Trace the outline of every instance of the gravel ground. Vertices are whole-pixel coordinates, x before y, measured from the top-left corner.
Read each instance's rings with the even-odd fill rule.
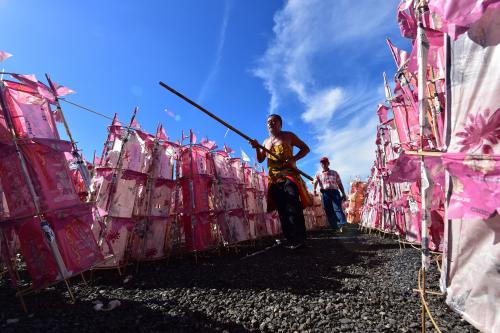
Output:
[[[259,331],[284,332],[420,332],[418,295],[411,290],[416,287],[420,256],[417,250],[408,247],[401,252],[394,240],[359,233],[354,226],[349,226],[341,235],[328,230],[309,232],[308,248],[292,251],[274,244],[272,239],[259,241],[257,244],[197,255],[197,261],[192,254],[160,262],[142,263],[137,274],[134,266],[130,266],[121,277],[115,270],[95,272],[92,285],[85,284],[80,277],[71,281],[77,301],[72,305],[62,284],[25,297],[30,313],[24,314],[5,278],[0,280],[0,332],[115,332],[250,332]],[[431,311],[443,332],[478,332],[474,328],[449,309],[441,296],[430,296]],[[428,288],[438,291],[438,273],[434,264],[427,276]],[[107,308],[112,300],[118,300],[120,305],[110,311],[97,311],[93,308],[100,302]],[[429,321],[428,332],[434,332]],[[266,249],[254,255],[248,255]]]

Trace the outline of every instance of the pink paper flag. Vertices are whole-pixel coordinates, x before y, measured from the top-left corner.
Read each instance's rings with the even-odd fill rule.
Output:
[[[75,92],[75,91],[66,87],[62,86],[57,86],[56,91],[57,96],[63,96],[76,93]]]
[[[230,148],[230,147],[225,144],[224,145],[224,151],[228,154],[234,153],[234,150]]]
[[[13,55],[4,51],[0,51],[0,62],[2,62],[7,59],[13,56]]]
[[[192,130],[190,130],[190,142],[191,144],[195,144],[197,140],[196,136]]]
[[[393,45],[389,38],[386,39],[386,40],[389,47],[394,60],[398,69],[402,67],[407,60],[408,56],[407,52],[399,49]]]
[[[404,37],[413,39],[416,38],[417,24],[413,10],[413,0],[407,1],[403,0],[398,7],[397,14],[397,19],[400,27],[401,35]]]
[[[134,119],[131,124],[131,128],[140,129],[140,127],[137,121]]]
[[[164,129],[162,124],[160,124],[157,130],[157,134],[156,135],[158,139],[168,141],[169,139],[169,138],[166,133]]]
[[[216,141],[208,140],[208,138],[202,138],[204,139],[200,140],[199,144],[205,147],[210,150],[217,148],[217,144],[214,142]]]
[[[113,118],[111,126],[122,126],[122,125],[118,118],[117,114],[116,112]]]

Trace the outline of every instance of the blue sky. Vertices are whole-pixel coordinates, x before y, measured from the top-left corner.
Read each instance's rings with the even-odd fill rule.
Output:
[[[325,155],[331,158],[333,168],[339,171],[345,183],[354,175],[367,176],[374,157],[376,123],[376,105],[384,99],[382,74],[385,70],[391,78],[395,67],[384,38],[389,36],[397,46],[408,49],[410,44],[400,36],[395,16],[398,0],[319,0],[297,1],[241,0],[126,1],[0,0],[0,49],[12,53],[13,57],[0,64],[7,71],[36,75],[41,79],[46,72],[58,83],[75,90],[78,94],[67,96],[70,100],[111,116],[116,112],[123,123],[127,122],[134,107],[140,107],[137,119],[142,128],[154,132],[158,121],[163,123],[169,136],[175,141],[180,138],[181,132],[193,128],[199,139],[206,136],[221,146],[225,142],[239,154],[240,148],[254,156],[248,144],[230,131],[225,138],[226,129],[159,86],[160,79],[190,97],[252,137],[262,141],[267,135],[265,124],[267,113],[280,113],[285,119],[284,129],[296,132],[310,147],[312,152],[298,165],[311,175],[317,171],[319,157]],[[94,150],[101,151],[109,121],[66,104],[62,104],[74,137],[89,158]]]

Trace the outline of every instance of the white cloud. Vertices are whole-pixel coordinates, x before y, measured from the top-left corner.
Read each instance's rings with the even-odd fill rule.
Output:
[[[344,91],[340,88],[330,88],[324,90],[317,93],[313,96],[308,99],[307,104],[307,108],[306,112],[302,114],[302,119],[307,122],[322,121],[328,121],[332,118],[333,114],[339,106],[345,99],[345,95]]]
[[[253,73],[264,81],[264,86],[271,96],[268,112],[273,113],[279,107],[284,95],[291,92],[303,103],[307,105],[318,90],[314,77],[315,62],[318,57],[336,53],[343,54],[348,50],[361,50],[369,47],[374,38],[383,37],[388,19],[394,14],[394,5],[390,1],[382,3],[370,0],[357,1],[347,0],[332,1],[316,0],[303,1],[299,0],[289,0],[283,9],[274,16],[275,25],[273,29],[275,37],[264,54],[259,60],[258,65]],[[352,54],[347,54],[341,61],[346,62],[351,61]]]
[[[209,92],[209,90],[213,85],[218,73],[220,64],[222,57],[222,52],[224,45],[225,41],[225,37],[228,23],[230,10],[230,4],[229,0],[225,0],[223,19],[220,27],[218,41],[214,61],[209,74],[203,84],[197,99],[198,102],[202,102],[206,96]]]
[[[331,167],[337,171],[343,179],[345,185],[350,178],[357,176],[365,177],[369,174],[370,167],[375,158],[375,147],[376,127],[378,123],[378,117],[375,115],[367,119],[364,115],[360,115],[350,121],[347,126],[336,130],[331,128],[326,130],[317,137],[319,143],[314,149],[329,158],[331,163]]]
[[[309,132],[315,143],[311,147],[316,156],[325,155],[333,158],[333,166],[348,181],[351,176],[368,174],[374,157],[376,126],[378,122],[375,112],[376,106],[384,97],[382,88],[371,83],[380,77],[370,77],[371,73],[366,72],[366,62],[377,57],[379,49],[374,47],[376,41],[383,40],[391,26],[388,22],[394,22],[394,16],[397,0],[386,1],[360,0],[356,1],[348,0],[288,0],[280,11],[275,14],[274,37],[263,56],[259,60],[253,74],[263,80],[263,85],[270,95],[269,112],[276,113],[282,103],[291,96],[295,97],[303,106],[300,119],[309,125]]]

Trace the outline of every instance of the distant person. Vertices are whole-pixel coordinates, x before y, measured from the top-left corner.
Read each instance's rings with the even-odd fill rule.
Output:
[[[341,228],[346,222],[346,217],[342,209],[342,202],[347,199],[339,174],[334,170],[329,168],[330,165],[328,157],[321,157],[320,162],[322,170],[315,175],[313,186],[313,194],[317,195],[316,188],[319,183],[323,205],[330,227],[335,230],[341,230]]]
[[[296,168],[296,161],[302,158],[308,154],[310,150],[308,146],[292,132],[282,131],[282,118],[278,115],[272,114],[267,117],[267,126],[269,133],[269,137],[265,139],[262,145],[267,149],[278,155],[283,162],[268,154],[264,150],[260,149],[257,140],[250,141],[251,146],[256,149],[256,158],[260,164],[268,157],[268,176],[269,180],[268,195],[268,212],[278,209],[279,216],[283,232],[287,240],[289,248],[296,249],[304,246],[306,238],[306,230],[303,209],[311,204],[311,199],[309,195],[305,184]],[[297,147],[299,150],[297,154],[293,155],[293,147]]]

